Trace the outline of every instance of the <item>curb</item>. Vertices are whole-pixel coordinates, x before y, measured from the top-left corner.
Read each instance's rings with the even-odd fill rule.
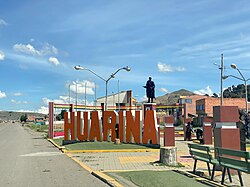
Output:
[[[123,187],[123,185],[122,185],[116,181],[116,180],[109,176],[99,171],[93,171],[91,174],[99,179],[103,181],[111,186],[116,187]]]
[[[124,187],[114,179],[111,177],[99,171],[93,171],[93,169],[92,169],[78,160],[73,157],[70,154],[71,151],[66,150],[65,148],[56,144],[53,140],[48,138],[47,140],[50,142],[56,147],[64,153],[71,159],[81,166],[83,168],[93,175],[94,176],[99,179],[106,183],[110,186],[115,187]],[[75,151],[79,151],[79,150],[77,150]],[[83,150],[80,150],[80,152],[81,151]],[[104,151],[106,151],[105,149]]]
[[[161,150],[159,149],[117,149],[101,150],[69,150],[65,149],[65,147],[64,146],[60,146],[53,141],[53,139],[48,138],[46,139],[50,142],[56,147],[64,153],[101,153],[118,152],[158,152]]]
[[[75,158],[70,154],[66,153],[66,155],[78,164],[83,168],[93,175],[94,176],[99,179],[111,186],[114,187],[124,187],[119,183],[113,178],[99,171],[95,171],[91,169],[91,168],[84,164],[80,161]]]
[[[61,150],[65,153],[99,153],[103,152],[101,153],[116,152],[158,152],[161,150],[157,149],[151,149],[153,150],[145,149],[122,149],[106,150],[69,150],[63,149]]]
[[[48,138],[46,139],[50,142],[56,147],[63,152],[64,152],[64,147],[62,146],[60,146],[53,141],[53,139]]]

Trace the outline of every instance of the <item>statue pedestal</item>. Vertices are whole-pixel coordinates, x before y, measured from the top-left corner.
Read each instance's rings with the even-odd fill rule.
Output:
[[[143,106],[143,120],[145,117],[146,111],[149,110],[153,110],[156,114],[156,103],[144,103]],[[155,121],[157,122],[157,118]]]

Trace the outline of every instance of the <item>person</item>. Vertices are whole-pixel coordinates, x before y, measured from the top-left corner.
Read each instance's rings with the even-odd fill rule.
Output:
[[[150,79],[146,82],[146,86],[143,87],[146,88],[146,94],[148,99],[148,103],[151,103],[149,102],[153,103],[153,99],[155,98],[155,86],[154,82],[153,82],[151,77],[148,78]]]
[[[116,123],[115,128],[116,137],[118,140],[119,136],[119,125],[120,124]]]
[[[191,136],[192,130],[190,122],[189,121],[186,127],[186,140],[189,141],[191,140]]]
[[[199,140],[202,145],[203,141],[203,131],[202,130],[198,128],[196,131],[196,136],[198,141]]]

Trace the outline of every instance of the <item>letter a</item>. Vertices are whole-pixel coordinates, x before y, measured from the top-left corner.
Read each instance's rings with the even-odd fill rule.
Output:
[[[90,135],[89,139],[90,141],[94,141],[96,137],[97,141],[101,141],[100,129],[100,125],[98,116],[98,112],[97,111],[93,111],[92,113],[91,124],[90,131]]]
[[[152,140],[152,144],[159,144],[158,142],[156,126],[154,112],[153,110],[147,110],[146,113],[144,123],[143,140],[142,139],[143,143],[144,144],[148,144],[149,142],[147,141]]]

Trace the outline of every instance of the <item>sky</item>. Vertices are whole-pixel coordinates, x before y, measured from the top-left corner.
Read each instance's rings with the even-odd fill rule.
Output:
[[[114,79],[110,80],[108,84],[108,94],[116,93],[123,90],[132,90],[135,98],[139,101],[145,100],[145,91],[143,87],[150,75],[157,86],[155,92],[157,97],[181,89],[185,89],[200,94],[207,94],[220,93],[220,72],[219,68],[222,53],[224,55],[225,75],[232,75],[240,77],[239,73],[234,69],[230,68],[230,64],[235,63],[245,78],[250,78],[250,2],[246,0],[188,0],[125,0],[74,0],[70,1],[48,0],[39,1],[29,0],[9,0],[0,2],[0,110],[21,111],[48,112],[48,102],[53,101],[57,103],[69,103],[69,98],[74,103],[76,96],[76,84],[78,103],[84,103],[86,84],[86,92],[87,104],[92,105],[95,99],[95,92],[97,98],[105,96],[105,82],[89,71],[76,71],[73,66],[78,65],[89,69],[105,79],[109,78],[117,69],[128,66],[132,68],[130,72],[122,70],[117,73]],[[223,81],[223,88],[243,83],[239,80],[231,77]]]

